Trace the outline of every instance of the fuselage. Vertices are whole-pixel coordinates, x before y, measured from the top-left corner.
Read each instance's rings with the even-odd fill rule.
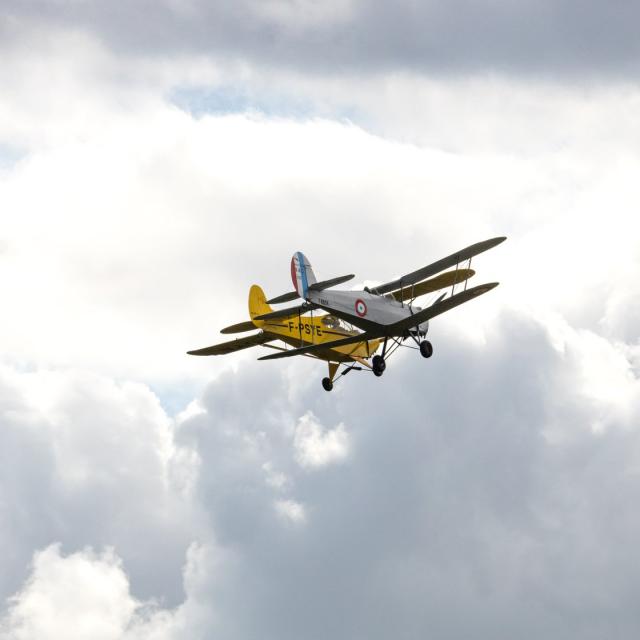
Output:
[[[312,344],[319,344],[333,342],[342,338],[357,335],[358,331],[348,329],[341,324],[337,318],[323,314],[314,316],[294,316],[273,320],[264,321],[262,328],[265,333],[275,335],[283,341],[296,348]],[[373,355],[380,345],[380,340],[371,340],[340,347],[329,348],[325,351],[318,352],[316,356],[329,361],[347,362],[357,358],[366,359]]]
[[[412,315],[422,309],[420,307],[407,305],[396,300],[391,296],[381,296],[368,291],[337,291],[326,290],[317,292],[309,291],[308,300],[316,304],[328,312],[333,313],[361,328],[367,328],[368,323],[373,323],[385,326],[389,326]],[[413,330],[425,334],[428,330],[428,322],[424,322]]]

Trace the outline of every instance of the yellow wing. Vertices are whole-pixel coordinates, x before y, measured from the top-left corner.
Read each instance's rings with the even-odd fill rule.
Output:
[[[390,294],[398,301],[402,301],[418,297],[453,285],[462,283],[472,277],[476,272],[471,269],[459,269],[444,273],[440,275],[420,283],[414,285],[410,285],[398,290],[394,291]]]
[[[243,332],[252,331],[256,329],[256,325],[250,321],[242,322],[223,328],[220,332],[224,334],[242,333]]]
[[[254,346],[258,346],[277,339],[275,336],[269,336],[261,332],[260,333],[204,348],[186,352],[190,355],[206,356],[213,355],[223,355]]]

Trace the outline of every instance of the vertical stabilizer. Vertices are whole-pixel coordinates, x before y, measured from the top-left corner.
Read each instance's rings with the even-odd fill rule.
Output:
[[[272,310],[271,306],[266,302],[266,298],[264,292],[260,286],[253,284],[250,289],[248,301],[249,314],[253,324],[257,327],[262,327],[266,321],[262,320],[254,320],[255,316],[266,314],[271,312]]]
[[[293,256],[291,262],[291,275],[294,287],[299,296],[305,300],[308,296],[308,287],[317,282],[315,275],[307,258],[300,252],[296,252]]]

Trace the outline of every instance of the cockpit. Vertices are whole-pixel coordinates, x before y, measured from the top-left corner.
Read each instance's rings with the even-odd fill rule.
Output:
[[[353,327],[350,324],[331,314],[329,314],[322,317],[321,321],[324,327],[328,329],[339,330],[349,332],[353,331]]]

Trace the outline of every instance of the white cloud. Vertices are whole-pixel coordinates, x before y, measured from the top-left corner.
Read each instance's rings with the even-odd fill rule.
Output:
[[[280,516],[296,524],[303,523],[306,521],[306,513],[303,505],[292,500],[277,500],[275,503],[276,510]]]
[[[262,466],[265,473],[265,482],[270,486],[276,489],[280,490],[285,488],[289,482],[289,480],[285,473],[276,470],[271,462],[265,462]]]
[[[42,550],[34,553],[28,577],[21,589],[9,599],[7,608],[0,620],[0,639],[5,640],[158,640],[176,640],[187,636],[195,639],[208,637],[207,628],[212,622],[214,607],[201,600],[202,590],[208,578],[208,572],[216,566],[214,548],[194,544],[189,547],[182,574],[185,590],[185,600],[174,608],[164,607],[155,599],[141,600],[133,596],[129,577],[123,562],[111,547],[99,553],[89,547],[64,556],[59,544],[53,544]]]
[[[52,50],[39,51],[21,62],[20,73],[4,68],[7,103],[2,135],[10,141],[22,140],[29,154],[0,177],[0,209],[5,213],[0,239],[0,285],[5,295],[0,330],[5,337],[4,360],[45,367],[82,366],[113,376],[143,379],[162,391],[180,389],[177,405],[189,402],[203,376],[222,374],[254,353],[202,360],[184,355],[186,350],[220,341],[219,328],[246,318],[246,291],[255,280],[275,295],[290,288],[287,265],[292,250],[304,249],[321,275],[355,271],[360,280],[383,281],[479,239],[506,232],[509,242],[477,260],[478,279],[503,281],[488,303],[482,300],[450,314],[451,322],[474,327],[486,323],[505,300],[525,300],[595,325],[604,317],[628,336],[633,329],[620,325],[617,300],[628,300],[631,283],[637,281],[637,128],[632,118],[639,93],[631,86],[593,88],[585,94],[550,84],[520,84],[500,79],[429,80],[410,74],[363,80],[311,80],[271,71],[262,82],[304,94],[312,104],[330,103],[329,114],[347,101],[371,130],[326,118],[293,121],[256,115],[211,115],[196,119],[165,102],[168,88],[190,80],[190,61],[180,60],[161,70],[147,61],[131,60],[130,79],[113,81],[122,61],[86,37],[65,36]],[[66,104],[83,94],[82,116],[64,109],[44,112],[24,105],[38,105],[39,85],[28,78],[46,75]],[[54,138],[20,138],[33,125]],[[259,83],[257,67],[250,67],[240,82]],[[233,80],[219,73],[203,77],[217,85]],[[17,111],[27,124],[18,128]]]
[[[294,445],[296,460],[303,468],[315,468],[320,467],[343,460],[347,457],[349,450],[349,437],[344,425],[340,423],[333,429],[326,429],[318,420],[310,410],[299,418],[294,435]]]
[[[88,549],[62,557],[59,545],[53,545],[34,555],[31,575],[22,590],[11,598],[10,608],[1,622],[2,637],[8,640],[123,640],[163,640],[175,637],[172,631],[175,627],[174,612],[160,610],[152,605],[148,606],[132,597],[129,588],[129,582],[120,560],[111,549],[98,553]]]

